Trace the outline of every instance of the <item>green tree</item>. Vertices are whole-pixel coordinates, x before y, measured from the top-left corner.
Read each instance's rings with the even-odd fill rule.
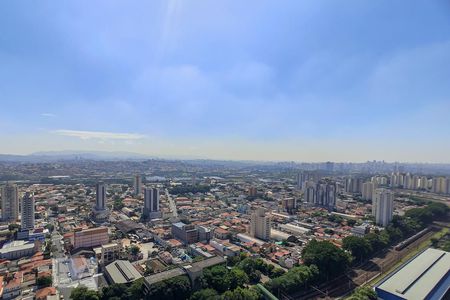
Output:
[[[300,265],[302,266],[295,267],[291,269],[287,272],[280,276],[271,280],[267,284],[266,282],[266,287],[274,293],[278,293],[279,290],[284,291],[288,293],[301,290],[307,288],[310,283],[315,281],[319,275],[319,271],[317,267],[313,265],[309,267],[304,265]]]
[[[377,295],[375,291],[371,288],[366,286],[367,287],[358,287],[352,294],[348,299],[349,300],[375,300],[377,299]]]
[[[98,292],[92,290],[88,290],[87,287],[83,286],[80,286],[72,290],[70,297],[70,299],[75,300],[99,300],[100,298],[100,296]]]
[[[378,234],[376,233],[370,233],[365,236],[366,241],[367,240],[371,247],[374,252],[381,250],[387,247],[389,243],[389,235],[384,231]]]
[[[432,222],[433,218],[433,215],[431,211],[426,208],[412,208],[405,212],[405,217],[413,219],[419,222],[423,225],[426,225]]]
[[[427,207],[427,210],[432,214],[434,218],[440,219],[441,218],[446,217],[450,210],[450,209],[446,204],[442,203],[431,202]]]
[[[333,276],[342,274],[346,270],[350,263],[351,257],[344,251],[328,241],[318,241],[314,239],[302,250],[302,256],[304,263],[308,266],[313,265],[317,266],[322,277],[328,280]]]
[[[238,287],[241,287],[248,283],[249,283],[249,278],[247,274],[242,270],[236,267],[227,272],[224,279],[227,284],[229,289],[234,289]]]
[[[50,233],[53,232],[54,228],[54,225],[52,224],[48,224],[44,227],[49,230]]]
[[[37,278],[36,283],[38,287],[38,288],[42,288],[51,286],[52,284],[52,277],[50,276],[44,276]]]
[[[140,278],[132,283],[130,287],[128,288],[127,292],[130,297],[130,299],[140,299],[144,298],[143,291],[144,278]]]
[[[219,299],[219,297],[217,291],[213,289],[209,288],[207,289],[203,289],[196,292],[190,297],[190,300],[210,300]]]
[[[187,276],[178,276],[154,284],[150,286],[148,293],[145,298],[151,300],[171,300],[188,299],[191,294],[191,285],[189,280]]]
[[[228,271],[226,267],[222,265],[218,265],[220,266],[215,266],[211,268],[205,269],[203,273],[203,277],[208,287],[212,288],[221,293],[225,292],[229,287],[229,283],[225,280],[228,279],[225,275],[229,272]]]
[[[101,299],[104,300],[108,300],[116,296],[120,299],[124,300],[129,298],[129,295],[127,289],[128,289],[126,285],[124,284],[112,284],[102,289],[102,294]]]
[[[371,245],[367,239],[359,237],[353,236],[348,236],[343,239],[343,248],[351,252],[352,256],[361,261],[365,258],[366,258],[371,254],[372,250],[372,249]]]
[[[137,246],[133,244],[128,248],[129,253],[134,256],[137,256],[140,252],[140,248]]]
[[[259,293],[254,289],[248,289],[237,287],[239,288],[233,289],[235,290],[225,292],[222,297],[223,300],[258,300],[260,297]]]

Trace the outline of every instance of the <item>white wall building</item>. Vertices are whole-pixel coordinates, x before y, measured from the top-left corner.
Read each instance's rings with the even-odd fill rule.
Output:
[[[374,195],[372,206],[372,213],[374,214],[377,224],[383,226],[383,227],[387,226],[392,219],[393,211],[393,199],[394,197],[392,192],[388,190],[384,189],[376,189]]]
[[[266,210],[263,208],[259,208],[251,214],[251,225],[250,232],[253,237],[258,238],[263,240],[267,240],[270,238],[271,224],[271,220],[270,216],[266,215]]]

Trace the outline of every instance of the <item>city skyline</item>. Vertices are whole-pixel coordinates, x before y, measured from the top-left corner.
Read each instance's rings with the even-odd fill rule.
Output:
[[[54,3],[49,2],[27,3],[27,10],[18,2],[4,3],[0,15],[0,24],[4,30],[0,38],[0,96],[2,107],[0,111],[0,154],[23,154],[53,150],[124,151],[156,156],[175,156],[232,160],[361,162],[371,160],[449,163],[450,140],[448,134],[450,105],[448,80],[450,75],[450,5],[442,1],[408,4],[385,1],[352,1],[345,6],[327,1],[288,1],[282,6],[274,2],[222,2],[206,3],[177,1],[131,2],[99,2],[87,6],[76,2]]]

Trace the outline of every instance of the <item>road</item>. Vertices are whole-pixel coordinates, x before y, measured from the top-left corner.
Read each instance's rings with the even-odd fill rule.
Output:
[[[51,236],[52,243],[52,247],[53,257],[56,258],[63,258],[65,257],[64,250],[62,244],[62,240],[63,238],[58,232],[54,231]]]
[[[170,209],[174,218],[178,218],[178,214],[177,210],[176,205],[172,197],[171,197],[169,192],[168,189],[165,189],[166,196],[169,204]]]

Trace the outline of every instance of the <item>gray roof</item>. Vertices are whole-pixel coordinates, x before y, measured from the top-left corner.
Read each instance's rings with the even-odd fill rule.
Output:
[[[185,270],[181,268],[176,268],[170,270],[155,274],[145,277],[145,284],[148,286],[155,283],[168,279],[178,276],[187,274]],[[190,269],[191,272],[195,270],[196,271],[202,270],[209,267],[219,264],[224,263],[225,259],[219,256],[214,257],[197,262],[194,263],[189,266],[185,266],[186,269]]]
[[[134,281],[142,277],[142,276],[134,267],[129,261],[123,260],[117,260],[105,267],[105,270],[111,280],[115,283],[129,283]]]
[[[450,270],[450,253],[441,250],[429,248],[413,259],[408,262],[394,273],[378,285],[377,289],[383,290],[399,297],[406,299],[425,299],[433,290],[448,273]]]
[[[168,270],[160,273],[155,274],[145,277],[145,280],[146,284],[150,285],[164,280],[172,278],[178,276],[186,274],[186,273],[183,269],[179,268],[175,268],[175,269]]]

